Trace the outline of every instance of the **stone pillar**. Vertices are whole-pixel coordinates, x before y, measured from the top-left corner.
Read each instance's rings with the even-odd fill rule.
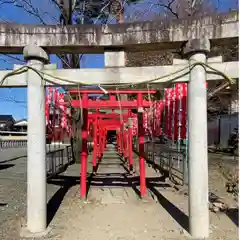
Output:
[[[125,51],[121,49],[106,49],[104,53],[104,64],[105,68],[116,67],[125,67],[126,63],[126,58]],[[120,97],[121,100],[127,100],[127,94],[121,94]],[[119,79],[115,79],[115,82],[118,83],[119,83]]]
[[[189,210],[189,224],[190,234],[197,239],[204,239],[209,237],[209,217],[208,194],[208,157],[207,134],[207,100],[206,77],[206,73],[204,67],[200,65],[196,65],[190,72],[190,81],[188,85],[188,121],[189,143]],[[189,63],[191,64],[195,62],[206,62],[206,56],[210,49],[210,43],[208,39],[194,39],[187,42],[184,52],[189,58]]]
[[[107,67],[125,67],[125,54],[124,50],[120,49],[115,50],[110,49],[106,49],[104,53],[104,66]]]
[[[45,95],[44,82],[41,76],[29,68],[27,79],[28,89],[27,87],[28,105],[28,128],[27,132],[28,146],[27,154],[28,158],[27,167],[27,230],[31,233],[40,233],[45,231],[47,223],[46,212],[47,214],[46,207],[46,132],[45,109]],[[38,70],[42,70],[45,63],[47,63],[49,59],[47,53],[41,48],[35,45],[27,45],[23,51],[24,59],[27,60],[27,65]]]

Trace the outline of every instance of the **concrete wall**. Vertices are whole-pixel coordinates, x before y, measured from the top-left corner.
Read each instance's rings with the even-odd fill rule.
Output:
[[[238,127],[239,118],[238,114],[235,114],[231,116],[224,116],[220,118],[220,145],[224,148],[226,148],[228,145],[228,140],[230,135],[234,129],[234,128]]]
[[[238,113],[235,114],[220,116],[213,120],[208,122],[208,145],[219,145],[223,148],[227,148],[228,146],[228,140],[230,136],[234,129],[234,128],[238,127],[239,117]]]
[[[0,142],[2,140],[3,141],[18,140],[27,140],[27,136],[26,135],[24,136],[0,136]]]
[[[217,118],[208,122],[208,145],[215,145],[219,144],[219,140],[220,136],[219,135],[220,131],[219,130],[219,119],[220,119],[218,116]]]

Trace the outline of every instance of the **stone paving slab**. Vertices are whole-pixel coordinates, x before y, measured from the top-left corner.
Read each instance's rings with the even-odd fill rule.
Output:
[[[53,227],[52,236],[48,239],[59,239],[64,240],[70,239],[74,240],[81,239],[92,240],[97,238],[101,240],[115,240],[124,239],[128,240],[163,239],[186,239],[180,233],[180,228],[156,202],[155,198],[150,198],[149,201],[142,201],[131,185],[123,185],[123,183],[129,184],[130,178],[135,179],[135,176],[129,176],[122,164],[122,160],[117,156],[115,151],[115,158],[111,162],[110,166],[107,166],[109,159],[105,158],[108,154],[104,154],[103,158],[100,164],[97,174],[91,181],[92,185],[89,192],[87,201],[83,201],[79,199],[79,190],[78,186],[74,186],[68,191],[72,193],[68,195],[69,197],[65,198],[51,225]],[[73,168],[79,168],[79,166],[73,165],[64,173],[64,176],[74,172]],[[110,180],[112,185],[94,186],[95,183],[103,181],[106,185]],[[165,222],[171,230],[167,230],[163,226]],[[167,216],[168,221],[165,220]]]
[[[116,190],[118,189],[105,188],[107,189],[102,190],[100,196],[99,195],[100,191],[95,191],[98,193],[96,197],[96,198],[100,198],[100,203],[103,204],[125,204],[125,200],[127,197],[126,193],[125,192],[123,188]],[[89,197],[92,197],[94,189],[93,191],[92,189],[92,195],[91,193]]]

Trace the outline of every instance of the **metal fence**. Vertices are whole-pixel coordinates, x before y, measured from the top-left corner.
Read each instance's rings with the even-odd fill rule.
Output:
[[[167,174],[170,179],[176,183],[182,185],[187,184],[188,179],[187,176],[188,176],[187,169],[187,159],[186,150],[183,144],[179,150],[177,144],[163,144],[152,142],[147,142],[144,147],[145,149],[145,154],[147,155],[147,159],[153,163],[155,167],[157,166],[161,172]]]
[[[70,145],[62,145],[64,146],[60,146],[59,149],[51,150],[51,149],[47,152],[46,161],[47,177],[50,178],[60,173],[65,171],[68,166],[74,163],[73,155],[72,153],[72,149]]]
[[[164,144],[159,142],[145,141],[144,148],[144,156],[147,162],[151,164],[154,168],[159,170],[164,175],[169,177],[173,182],[177,184],[184,185],[188,183],[187,152],[186,145],[182,143],[180,146],[174,143],[168,143]],[[133,145],[134,150],[138,153],[137,139],[135,139]]]
[[[27,147],[27,140],[1,140],[0,138],[0,149],[13,148],[18,148]]]
[[[60,145],[48,144],[46,146],[46,165],[47,177],[50,178],[60,173],[65,171],[68,166],[74,163],[74,162],[71,145],[59,144]],[[15,155],[19,154],[21,156],[13,156],[16,157],[27,157],[27,140],[1,140],[0,143],[0,149],[7,151],[10,151],[7,149],[16,148],[23,149],[23,151],[17,151]]]

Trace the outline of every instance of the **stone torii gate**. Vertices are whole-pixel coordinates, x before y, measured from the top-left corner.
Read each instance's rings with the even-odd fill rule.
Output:
[[[237,41],[238,37],[238,24],[237,13],[227,16],[215,18],[207,17],[200,20],[193,20],[187,24],[181,21],[168,26],[151,23],[123,24],[120,28],[112,25],[104,27],[97,26],[49,27],[0,24],[1,31],[0,40],[0,52],[20,53],[24,47],[23,54],[29,68],[27,72],[7,77],[2,83],[1,87],[28,87],[28,189],[27,212],[27,232],[40,235],[46,231],[46,191],[45,146],[46,142],[45,135],[45,106],[44,87],[49,84],[46,80],[54,81],[62,85],[77,85],[79,79],[87,84],[99,85],[97,84],[127,83],[131,84],[155,78],[164,76],[196,62],[208,63],[209,65],[233,78],[238,79],[238,62],[223,63],[221,57],[217,57],[207,60],[207,55],[210,51],[210,41],[216,43]],[[190,234],[197,239],[203,239],[209,236],[208,184],[207,118],[207,105],[206,80],[210,81],[222,79],[222,76],[207,72],[203,65],[194,65],[189,74],[187,69],[180,76],[176,74],[155,82],[162,85],[172,79],[176,82],[189,82],[188,92],[189,154],[189,214]],[[153,49],[157,47],[171,49],[180,47],[185,42],[183,54],[186,60],[174,60],[172,66],[138,67],[125,68],[125,52]],[[73,52],[78,51],[84,53],[105,52],[105,69],[56,69],[56,66],[49,64],[48,53]],[[0,71],[0,81],[4,77],[12,71]],[[63,79],[69,79],[72,83],[67,83],[63,80],[58,79],[59,77]],[[76,32],[85,30],[86,34],[76,34]],[[33,68],[43,73],[38,74]],[[162,34],[164,26],[165,34]],[[16,65],[15,69],[20,68]]]

